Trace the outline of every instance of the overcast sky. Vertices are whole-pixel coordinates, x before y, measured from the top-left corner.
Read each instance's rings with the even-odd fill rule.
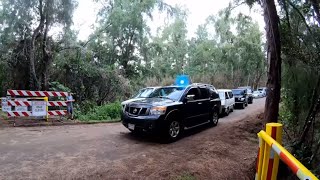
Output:
[[[173,6],[178,5],[187,8],[189,12],[187,21],[188,37],[193,37],[198,25],[203,24],[206,18],[210,15],[214,15],[218,13],[218,11],[228,6],[230,0],[163,0],[167,3]],[[78,39],[85,40],[93,31],[92,26],[95,22],[97,13],[101,5],[101,4],[93,2],[93,0],[78,0],[79,3],[74,15],[74,29],[79,31]],[[257,6],[250,10],[246,5],[241,5],[234,10],[233,13],[236,14],[239,12],[250,16],[259,23],[259,27],[261,31],[264,31],[264,23],[262,14],[260,8]],[[149,25],[151,29],[151,32],[154,36],[158,27],[164,24],[164,17],[155,13],[153,21],[150,21]]]

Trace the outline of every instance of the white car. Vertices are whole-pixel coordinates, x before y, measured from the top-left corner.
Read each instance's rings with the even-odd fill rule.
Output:
[[[266,95],[267,88],[265,87],[260,87],[256,90],[259,91],[263,94],[263,97],[267,96]]]
[[[235,99],[233,95],[232,90],[228,89],[220,89],[216,90],[218,91],[221,102],[222,112],[222,114],[227,115],[234,110],[235,104]]]
[[[260,98],[264,97],[264,93],[261,91],[254,91],[253,93],[253,97],[256,98]]]

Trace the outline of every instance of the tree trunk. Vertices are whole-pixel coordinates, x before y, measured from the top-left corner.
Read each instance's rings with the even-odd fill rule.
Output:
[[[278,118],[279,108],[281,83],[281,46],[280,42],[279,21],[275,5],[274,0],[262,0],[262,7],[264,11],[264,18],[266,26],[267,47],[268,69],[267,93],[267,98],[266,98],[264,118],[267,122],[277,122]]]
[[[39,5],[40,21],[38,27],[33,31],[31,43],[30,52],[30,62],[29,66],[30,74],[30,89],[33,90],[39,90],[40,86],[40,84],[36,74],[35,63],[35,56],[36,46],[35,48],[36,41],[39,36],[40,32],[43,28],[44,24],[43,9],[43,5],[42,0],[39,0]]]
[[[52,1],[48,1],[45,8],[45,24],[43,37],[42,46],[43,58],[41,72],[42,76],[41,89],[44,90],[48,90],[49,88],[49,79],[48,77],[49,73],[49,69],[52,62],[52,54],[50,46],[50,40],[48,36],[48,32],[50,24],[49,12],[48,7],[52,5]]]

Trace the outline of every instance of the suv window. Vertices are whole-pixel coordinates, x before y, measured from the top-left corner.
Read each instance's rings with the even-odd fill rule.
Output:
[[[242,95],[242,97],[245,93],[246,92],[242,89],[233,89],[232,92],[234,95]]]
[[[196,100],[200,99],[200,97],[199,90],[197,88],[193,88],[189,90],[186,96],[187,97],[189,95],[194,95],[194,98],[191,100]]]
[[[200,88],[201,95],[200,99],[208,99],[209,97],[209,93],[207,88]]]
[[[233,93],[232,92],[228,92],[230,98],[233,98]]]
[[[227,92],[225,92],[225,95],[226,99],[229,99],[229,96]]]

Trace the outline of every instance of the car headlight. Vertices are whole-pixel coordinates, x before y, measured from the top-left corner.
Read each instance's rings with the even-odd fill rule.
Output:
[[[162,115],[166,113],[166,111],[167,107],[163,106],[154,106],[156,107],[152,107],[150,110],[150,114],[153,115]]]
[[[241,101],[244,101],[245,99],[246,98],[241,98]]]

